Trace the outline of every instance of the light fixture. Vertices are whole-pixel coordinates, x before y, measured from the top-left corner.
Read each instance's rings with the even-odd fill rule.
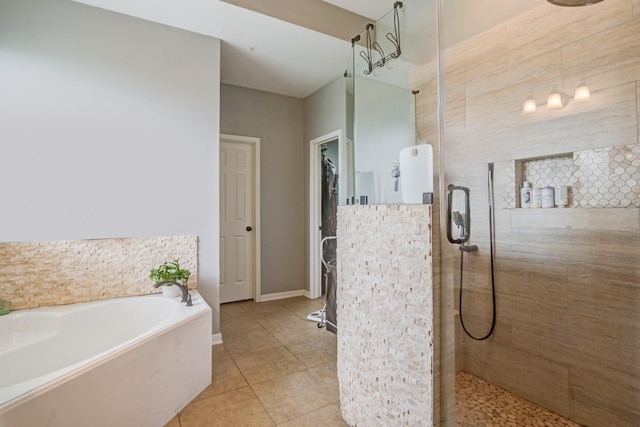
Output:
[[[586,101],[591,99],[590,88],[582,78],[576,88],[574,96],[572,97],[558,90],[558,85],[554,85],[552,90],[549,94],[547,98],[546,104],[540,104],[541,107],[545,107],[549,110],[565,108],[571,101]],[[534,113],[538,110],[538,106],[532,92],[530,92],[528,97],[524,101],[522,109],[522,114],[529,114]]]
[[[560,109],[564,107],[563,102],[563,98],[560,92],[558,91],[557,86],[554,86],[554,87],[552,91],[548,96],[547,101],[547,106],[546,104],[547,109]]]
[[[590,90],[589,86],[583,81],[585,80],[581,80],[577,87],[575,91],[574,100],[578,101],[587,100],[591,99]]]
[[[557,6],[570,7],[589,6],[600,2],[603,0],[547,0],[548,2]]]
[[[536,111],[537,110],[537,106],[535,98],[532,96],[530,96],[524,101],[522,113],[532,113]]]

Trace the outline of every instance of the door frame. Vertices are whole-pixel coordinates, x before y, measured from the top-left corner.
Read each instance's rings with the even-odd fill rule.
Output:
[[[343,136],[343,131],[340,129],[310,140],[309,189],[309,205],[310,209],[309,228],[309,245],[308,249],[309,257],[309,297],[313,299],[321,297],[322,293],[321,278],[322,271],[321,268],[320,253],[321,233],[319,229],[322,223],[321,210],[322,205],[321,196],[321,171],[320,166],[321,154],[320,150],[322,144],[332,141],[337,140],[338,146],[338,158],[339,194],[338,205],[343,204],[343,200],[346,200],[346,183],[347,171],[345,147]]]
[[[254,156],[253,169],[254,178],[253,187],[253,202],[254,206],[253,219],[253,240],[253,260],[250,261],[253,263],[253,280],[254,286],[253,293],[255,302],[261,302],[261,244],[260,209],[260,138],[227,134],[220,134],[220,142],[235,143],[242,143],[251,145],[253,149],[253,158]]]

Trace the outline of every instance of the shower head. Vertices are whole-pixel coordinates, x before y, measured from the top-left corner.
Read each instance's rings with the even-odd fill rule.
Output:
[[[460,238],[463,239],[466,237],[466,233],[464,219],[462,215],[459,211],[455,211],[453,212],[452,213],[452,219],[455,225],[461,229],[460,232]]]
[[[587,6],[595,4],[600,2],[603,0],[546,0],[550,3],[557,6],[570,7]]]
[[[454,211],[452,214],[452,218],[456,226],[461,227],[462,227],[464,231],[464,221],[462,216],[460,212],[458,211]]]

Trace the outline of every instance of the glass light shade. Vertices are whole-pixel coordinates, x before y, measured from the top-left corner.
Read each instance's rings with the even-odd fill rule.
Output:
[[[537,105],[535,100],[533,97],[529,97],[524,101],[523,108],[523,113],[532,113],[536,111],[537,109]]]
[[[576,88],[574,98],[576,101],[583,100],[587,100],[591,98],[590,93],[590,88],[586,84],[582,83]]]
[[[559,109],[563,108],[562,97],[560,93],[558,92],[554,92],[550,93],[547,99],[547,108],[550,109]]]

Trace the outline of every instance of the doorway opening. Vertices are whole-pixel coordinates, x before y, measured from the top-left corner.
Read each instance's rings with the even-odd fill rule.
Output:
[[[322,239],[326,237],[335,236],[337,208],[341,201],[346,201],[347,195],[347,186],[345,181],[347,176],[347,155],[341,129],[314,139],[310,143],[310,213],[309,238],[309,298],[320,298],[323,294],[323,266],[320,258],[322,250],[321,245]],[[333,255],[326,252],[327,256],[335,256],[335,239],[325,243],[325,251],[333,251]]]

